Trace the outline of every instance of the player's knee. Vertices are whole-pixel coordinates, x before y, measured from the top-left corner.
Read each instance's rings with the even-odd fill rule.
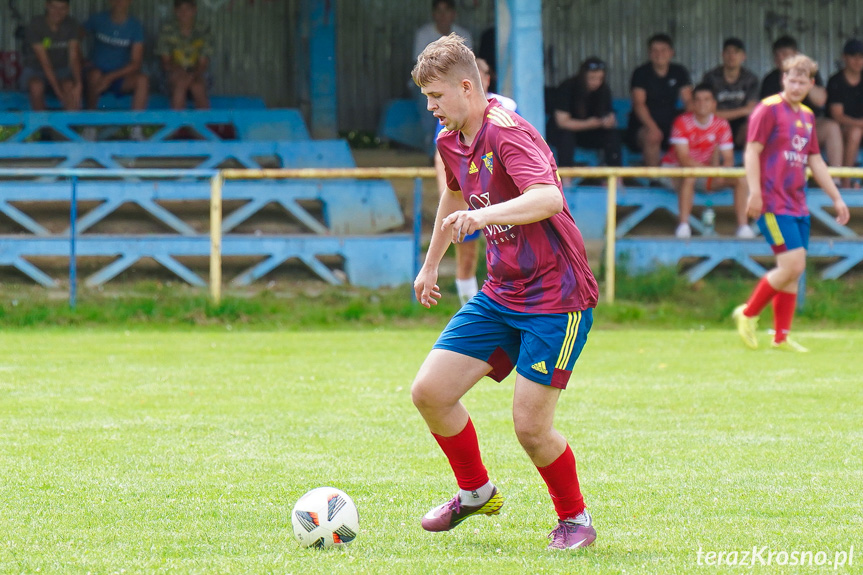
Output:
[[[863,128],[854,127],[847,130],[846,142],[851,145],[859,146],[861,141],[861,137],[863,137]]]
[[[436,391],[437,386],[429,377],[423,374],[419,374],[414,381],[411,387],[411,398],[414,405],[420,411],[441,406],[441,401],[439,395]]]
[[[514,418],[514,424],[515,432],[518,440],[525,451],[529,454],[539,451],[543,446],[547,444],[549,429],[545,424],[533,420]]]

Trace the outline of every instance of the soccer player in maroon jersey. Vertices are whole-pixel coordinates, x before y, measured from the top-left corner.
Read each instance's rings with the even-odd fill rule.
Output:
[[[758,218],[758,225],[776,256],[776,266],[761,279],[748,301],[734,310],[733,317],[744,344],[755,350],[758,346],[756,331],[758,315],[768,303],[773,302],[775,333],[772,348],[807,353],[807,348],[788,338],[795,309],[799,280],[805,269],[810,227],[810,218],[806,202],[806,167],[811,168],[815,180],[834,202],[837,222],[843,225],[849,221],[849,212],[821,157],[815,127],[815,115],[802,102],[814,84],[818,64],[804,55],[798,54],[783,61],[783,92],[762,100],[750,117],[744,161],[749,192],[748,216]]]
[[[459,36],[451,35],[429,44],[419,57],[411,76],[427,98],[427,107],[446,128],[436,142],[446,169],[447,190],[441,197],[429,249],[414,286],[418,301],[428,309],[442,296],[437,284],[439,264],[448,246],[479,229],[486,235],[488,278],[481,290],[449,322],[420,368],[411,389],[413,401],[449,461],[460,490],[453,499],[430,510],[421,521],[427,531],[449,531],[471,515],[496,515],[504,500],[490,479],[482,460],[475,428],[461,399],[484,375],[500,381],[516,368],[513,415],[516,436],[546,483],[559,521],[549,537],[551,549],[574,549],[590,545],[597,536],[580,490],[574,455],[565,438],[552,425],[560,390],[565,388],[590,328],[598,290],[586,258],[582,236],[566,206],[554,156],[539,133],[521,117],[485,96],[474,56]]]

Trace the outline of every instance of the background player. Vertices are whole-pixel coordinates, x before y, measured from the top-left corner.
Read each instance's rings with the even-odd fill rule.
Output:
[[[412,399],[449,461],[460,489],[453,499],[427,512],[421,524],[428,531],[448,531],[473,514],[496,514],[504,502],[482,462],[476,432],[461,399],[485,374],[500,382],[516,367],[513,416],[517,438],[546,482],[560,522],[550,535],[552,549],[571,549],[588,546],[597,537],[579,487],[574,456],[564,437],[552,427],[557,400],[585,343],[597,297],[597,284],[587,264],[582,237],[567,209],[553,156],[538,132],[523,119],[485,97],[473,54],[459,36],[451,35],[431,43],[419,57],[411,76],[427,97],[428,108],[446,128],[436,142],[446,168],[447,192],[441,197],[430,247],[414,286],[418,301],[428,308],[441,296],[437,283],[439,263],[451,241],[460,242],[467,235],[482,228],[487,238],[488,279],[480,292],[454,316],[423,363],[412,386]]]
[[[757,106],[750,119],[744,162],[749,190],[748,212],[751,217],[758,218],[758,225],[776,256],[776,266],[761,279],[747,303],[737,307],[733,314],[740,336],[748,347],[756,349],[758,345],[756,334],[757,316],[773,300],[775,332],[773,347],[798,352],[809,351],[788,337],[795,309],[799,280],[805,269],[810,227],[806,196],[806,168],[808,164],[816,181],[834,202],[837,222],[843,225],[849,221],[849,212],[820,154],[814,112],[801,103],[814,84],[818,64],[804,55],[798,54],[783,61],[783,91],[765,99]]]
[[[477,230],[455,245],[455,258],[456,262],[455,279],[457,291],[462,306],[479,291],[476,275],[476,270],[478,258],[478,241],[481,231]],[[491,80],[491,71],[487,62],[481,58],[477,58],[476,63],[479,71],[483,89],[487,98],[493,98],[498,100],[504,108],[513,111],[517,110],[516,102],[510,98],[488,91]],[[435,162],[436,178],[440,195],[446,193],[447,188],[445,168],[439,151],[435,150]],[[435,135],[435,140],[443,129],[443,125],[439,123]]]

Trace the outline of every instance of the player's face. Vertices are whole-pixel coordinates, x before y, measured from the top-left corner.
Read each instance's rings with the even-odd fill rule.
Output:
[[[710,92],[705,90],[699,90],[693,94],[693,108],[696,116],[703,117],[709,116],[715,112],[716,104],[716,100]]]
[[[855,54],[853,55],[847,55],[843,56],[845,63],[846,68],[855,73],[860,74],[863,70],[863,54]]]
[[[601,87],[604,81],[605,75],[605,71],[601,70],[595,70],[593,71],[588,71],[586,75],[586,87],[589,92],[593,92]]]
[[[649,59],[655,67],[664,67],[668,66],[672,59],[674,54],[674,49],[665,42],[655,41],[649,47]]]
[[[791,70],[783,74],[783,79],[784,93],[787,100],[792,103],[799,103],[803,101],[814,84],[814,80],[807,75],[797,70]]]
[[[459,130],[466,124],[468,113],[468,103],[465,91],[461,83],[444,78],[436,80],[421,88],[422,93],[427,96],[427,109],[432,112],[437,120],[449,130]]]
[[[727,68],[735,69],[741,67],[746,58],[745,52],[734,46],[728,46],[723,50],[722,55],[723,64]]]
[[[56,25],[63,21],[69,14],[69,3],[53,0],[49,0],[46,4],[46,15],[47,21],[51,24]]]

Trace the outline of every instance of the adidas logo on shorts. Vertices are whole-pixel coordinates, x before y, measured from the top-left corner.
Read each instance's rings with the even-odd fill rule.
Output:
[[[531,366],[531,369],[540,373],[547,375],[548,373],[544,360],[540,362],[536,363]]]

